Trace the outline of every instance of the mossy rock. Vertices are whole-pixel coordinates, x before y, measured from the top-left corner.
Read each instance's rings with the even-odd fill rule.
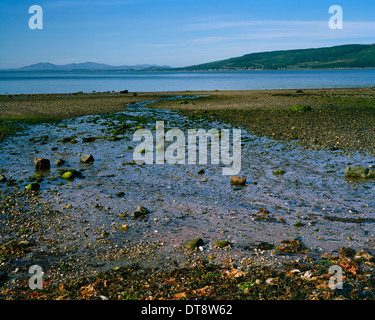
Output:
[[[363,167],[359,167],[349,166],[347,167],[346,168],[344,174],[346,178],[363,179],[375,179],[375,170],[370,170],[369,168]]]
[[[35,182],[31,183],[26,187],[27,192],[28,191],[36,191],[40,190],[40,184]]]
[[[299,222],[297,222],[292,226],[298,227],[302,227],[306,225],[302,223],[298,221]]]
[[[84,137],[83,139],[82,137],[82,142],[86,143],[89,142],[93,142],[97,139],[94,137]]]
[[[81,173],[81,172],[74,169],[69,170],[65,170],[61,169],[63,170],[59,170],[60,178],[68,180],[71,180],[75,178],[76,177],[80,178],[84,178],[84,177]]]
[[[34,173],[33,177],[37,180],[39,180],[43,179],[43,178],[42,174],[38,173]]]
[[[121,137],[113,136],[112,136],[107,139],[110,141],[117,141],[123,139]]]
[[[222,248],[226,247],[230,245],[230,242],[226,240],[222,241],[215,241],[214,244],[215,247]]]
[[[302,112],[310,111],[312,108],[309,106],[296,105],[292,106],[289,110],[295,112],[297,111]]]
[[[73,172],[72,171],[68,171],[66,172],[60,177],[64,178],[62,179],[73,180],[75,176]]]
[[[184,247],[187,249],[191,249],[191,250],[203,245],[204,245],[204,243],[202,239],[201,238],[198,238],[191,240],[184,243]]]
[[[139,154],[143,154],[141,155],[145,154],[147,154],[145,153],[150,151],[147,149],[138,149],[135,151]]]
[[[286,173],[287,172],[282,169],[277,170],[273,171],[273,174],[276,175],[282,175]]]
[[[274,245],[267,242],[260,242],[257,246],[258,249],[261,250],[270,250],[274,249]]]
[[[60,139],[60,142],[64,143],[68,143],[68,142],[72,143],[72,140],[74,144],[74,141],[77,142],[74,138],[75,137],[64,137]]]

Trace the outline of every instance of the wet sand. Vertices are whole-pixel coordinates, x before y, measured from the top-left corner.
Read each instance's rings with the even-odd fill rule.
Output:
[[[161,270],[179,270],[184,274],[186,266],[202,267],[202,260],[226,268],[217,270],[222,275],[227,269],[234,274],[246,269],[248,275],[257,267],[272,266],[280,270],[291,262],[307,265],[312,262],[321,261],[321,256],[327,254],[331,262],[337,264],[354,258],[342,255],[341,247],[352,248],[357,254],[361,250],[372,253],[374,248],[374,181],[346,181],[342,173],[348,164],[367,166],[374,164],[374,158],[352,144],[348,150],[320,148],[295,141],[269,139],[266,133],[253,132],[246,121],[235,122],[229,116],[232,111],[218,115],[208,113],[213,110],[217,112],[231,100],[233,110],[245,108],[246,101],[255,95],[267,95],[279,103],[278,108],[288,110],[292,104],[302,104],[302,101],[284,91],[287,96],[279,100],[281,92],[193,92],[185,92],[174,100],[156,102],[145,107],[137,101],[130,104],[124,101],[135,97],[116,97],[116,105],[107,113],[96,114],[98,109],[90,107],[94,100],[78,110],[54,114],[67,119],[55,124],[44,124],[28,127],[14,136],[8,137],[1,142],[1,172],[8,180],[1,184],[2,271],[4,275],[2,297],[14,297],[31,294],[25,288],[28,267],[32,264],[42,265],[51,287],[106,271],[109,278],[113,276],[110,270],[122,270],[135,263],[144,268],[157,268]],[[132,162],[137,143],[132,141],[132,135],[139,126],[152,130],[157,120],[165,121],[168,128],[226,128],[242,128],[242,169],[239,175],[247,178],[247,186],[237,188],[230,185],[229,178],[222,175],[222,165],[137,165]],[[33,160],[36,156],[51,159],[51,170],[35,178]],[[62,179],[59,171],[63,169],[80,171],[83,176],[70,181]],[[373,89],[353,89],[368,103],[372,103]],[[34,179],[39,179],[40,191],[31,194],[22,190]],[[193,250],[184,248],[184,242],[201,237],[203,245]],[[141,204],[151,212],[139,219],[132,218],[132,213]],[[79,156],[86,153],[94,154],[95,162],[88,165],[79,163]],[[43,97],[34,97],[32,107],[18,110],[36,110],[46,104]],[[172,93],[152,94],[137,99],[154,100]],[[367,259],[362,272],[372,274],[372,262]],[[350,112],[352,106],[344,105],[352,119],[363,113]],[[75,298],[82,298],[78,293],[78,283],[70,290]],[[215,241],[228,241],[227,246],[220,248],[215,247]],[[64,159],[66,164],[61,167],[54,165],[55,159]],[[361,108],[367,115],[371,124],[374,120],[368,108]],[[317,106],[310,111],[291,115],[302,119]],[[56,292],[50,288],[47,297],[56,298]],[[61,101],[71,97],[59,98],[55,108],[61,109]],[[283,175],[274,175],[274,170],[285,170]],[[157,271],[153,269],[143,277],[151,277]],[[236,287],[226,297],[235,298]],[[182,109],[186,117],[177,111],[161,108]],[[212,96],[189,99],[196,94]],[[142,295],[139,289],[133,298],[139,299]],[[86,298],[96,298],[97,293]],[[16,103],[28,105],[26,101]],[[335,296],[333,290],[328,296]],[[246,283],[246,278],[239,285]]]

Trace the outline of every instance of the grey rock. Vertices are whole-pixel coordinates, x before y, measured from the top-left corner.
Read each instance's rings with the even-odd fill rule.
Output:
[[[61,159],[57,159],[55,162],[56,167],[57,166],[61,166],[65,164],[65,161]]]
[[[80,157],[80,162],[83,163],[93,163],[94,161],[94,157],[90,154],[85,154]]]
[[[150,213],[150,211],[146,208],[142,206],[138,206],[134,212],[130,213],[130,216],[133,218],[137,218],[142,217]]]

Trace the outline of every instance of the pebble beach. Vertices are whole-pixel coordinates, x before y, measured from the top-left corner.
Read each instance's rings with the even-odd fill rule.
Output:
[[[354,89],[177,92],[62,95],[36,95],[0,96],[2,138],[0,144],[0,246],[0,298],[5,299],[180,299],[192,298],[222,299],[373,299],[375,295],[374,261],[375,231],[375,179],[356,179],[345,176],[346,167],[362,167],[372,172],[375,166],[375,88],[358,88]],[[241,170],[235,183],[222,174],[222,164],[136,164],[133,159],[138,143],[132,140],[135,130],[145,129],[155,132],[156,121],[165,121],[165,130],[179,128],[184,132],[191,128],[241,129]],[[28,268],[32,265],[40,265],[44,271],[43,290],[30,290]],[[330,266],[340,266],[345,274],[343,287],[339,290],[328,286]],[[49,160],[49,167],[36,171],[37,158]]]

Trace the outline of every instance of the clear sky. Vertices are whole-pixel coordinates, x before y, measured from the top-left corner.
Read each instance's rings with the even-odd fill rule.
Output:
[[[155,64],[167,64],[174,67],[185,66],[234,57],[253,52],[330,46],[355,43],[375,43],[375,0],[283,0],[122,0],[35,0],[31,1],[17,0],[0,0],[0,68],[13,68],[40,62],[49,62],[57,64],[76,63],[89,61],[114,65]],[[332,30],[327,26],[331,15],[328,11],[331,5],[339,5],[343,8],[344,28],[340,30]],[[33,30],[29,28],[29,18],[33,15],[28,13],[30,5],[40,5],[43,10],[43,30]]]

